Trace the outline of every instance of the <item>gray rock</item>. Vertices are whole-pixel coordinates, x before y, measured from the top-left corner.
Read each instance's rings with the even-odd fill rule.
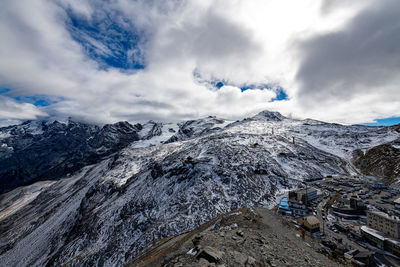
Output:
[[[206,259],[208,262],[217,263],[221,261],[224,253],[214,248],[207,246],[198,253],[196,257],[200,259]]]
[[[233,259],[236,264],[244,265],[246,262],[248,258],[247,255],[242,254],[242,253],[235,251],[233,253]]]
[[[254,265],[256,263],[256,259],[252,258],[254,257],[248,256],[246,264],[247,263],[249,265]]]
[[[198,263],[197,266],[202,267],[206,267],[210,266],[210,264],[206,259],[202,258],[201,258]]]
[[[241,237],[245,236],[244,235],[243,231],[239,230],[236,232],[238,236],[239,235]]]

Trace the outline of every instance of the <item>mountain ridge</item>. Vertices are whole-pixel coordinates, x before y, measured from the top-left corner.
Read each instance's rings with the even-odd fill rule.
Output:
[[[104,265],[123,265],[136,254],[150,246],[154,240],[188,231],[220,214],[244,207],[258,206],[271,207],[279,201],[279,194],[299,186],[299,181],[310,178],[322,178],[329,175],[349,176],[360,174],[352,163],[355,150],[365,151],[375,146],[394,141],[400,134],[390,127],[349,126],[281,118],[267,114],[266,118],[255,117],[241,121],[220,123],[213,117],[179,125],[150,123],[138,131],[127,128],[138,133],[139,140],[134,141],[104,157],[98,162],[85,166],[69,176],[59,180],[36,183],[0,195],[0,227],[7,230],[0,234],[0,263],[25,266],[30,264],[54,266],[67,262],[71,265],[99,266]],[[171,142],[165,142],[175,135],[178,140]]]

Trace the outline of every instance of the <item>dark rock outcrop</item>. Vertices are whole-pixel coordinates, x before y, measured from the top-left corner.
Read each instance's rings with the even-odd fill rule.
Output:
[[[2,139],[2,150],[0,150],[0,193],[6,192],[20,186],[43,180],[47,180],[58,179],[69,175],[87,165],[99,162],[103,158],[135,141],[140,140],[137,133],[140,129],[140,125],[133,126],[127,122],[120,122],[113,124],[108,124],[101,128],[97,126],[76,122],[69,120],[68,123],[39,121],[34,122],[28,121],[20,125],[8,127],[2,130],[8,133],[8,137]]]
[[[358,153],[354,161],[355,166],[359,168],[362,173],[366,175],[371,175],[384,178],[388,183],[393,182],[395,178],[400,178],[400,140],[393,142],[373,147],[374,148],[369,149],[362,154]]]

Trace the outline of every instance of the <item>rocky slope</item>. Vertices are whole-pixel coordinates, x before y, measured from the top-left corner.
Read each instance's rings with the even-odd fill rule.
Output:
[[[261,208],[247,208],[220,215],[208,222],[193,230],[180,235],[166,238],[157,242],[147,250],[141,253],[126,266],[139,267],[165,266],[170,267],[197,266],[201,267],[216,266],[330,266],[343,266],[337,261],[333,261],[318,252],[320,248],[319,243],[310,238],[302,239],[299,230],[269,210]]]
[[[45,121],[28,121],[20,125],[7,127],[0,130],[0,141],[1,145],[0,154],[0,193],[8,191],[22,185],[29,184],[40,180],[57,179],[74,172],[87,165],[99,162],[106,156],[126,146],[132,142],[140,139],[138,133],[142,127],[140,124],[134,126],[126,122],[121,122],[111,125],[106,125],[101,128],[94,126],[70,121],[63,123],[56,121],[51,122]]]
[[[149,246],[154,240],[181,233],[194,228],[218,215],[239,208],[257,205],[270,206],[275,204],[277,195],[283,191],[298,186],[297,180],[337,174],[346,175],[359,173],[350,162],[355,149],[364,151],[375,146],[396,140],[400,134],[389,127],[346,126],[310,120],[297,120],[286,118],[278,113],[262,112],[255,117],[231,123],[213,117],[176,125],[151,122],[140,126],[125,125],[129,136],[134,136],[134,140],[127,140],[117,131],[103,130],[104,135],[110,138],[97,137],[94,144],[112,144],[89,146],[102,155],[97,162],[83,167],[66,178],[38,183],[16,189],[0,196],[0,249],[0,265],[11,266],[44,265],[53,266],[63,264],[78,266],[122,265]],[[124,143],[124,149],[113,149],[114,144]],[[7,128],[0,141],[8,145],[8,137],[4,137]],[[102,132],[95,128],[94,133]]]
[[[374,147],[369,149],[364,152],[357,152],[354,161],[355,166],[364,174],[375,176],[383,178],[386,182],[390,183],[396,181],[400,176],[400,138],[398,140],[380,145]]]

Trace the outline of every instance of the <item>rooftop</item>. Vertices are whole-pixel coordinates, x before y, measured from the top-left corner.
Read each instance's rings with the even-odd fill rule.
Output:
[[[367,213],[371,213],[384,218],[391,221],[396,223],[400,223],[400,218],[396,216],[392,216],[386,213],[379,211],[370,211]]]
[[[321,222],[314,216],[307,216],[309,217],[305,217],[305,220],[311,225],[318,224]]]
[[[305,188],[297,190],[294,192],[303,194],[307,193],[308,194],[312,193],[317,192],[317,190],[313,188],[308,188],[306,189]]]
[[[361,226],[360,229],[365,232],[383,241],[388,241],[394,244],[399,245],[400,245],[400,241],[392,238],[391,237],[387,237],[381,232],[374,229],[370,228],[366,226]]]
[[[279,209],[290,210],[288,202],[288,199],[287,198],[283,198],[280,202],[279,207]]]
[[[374,229],[370,228],[366,226],[361,226],[361,231],[365,232],[375,237],[380,240],[384,241],[385,239],[385,237],[381,234],[382,233]]]

